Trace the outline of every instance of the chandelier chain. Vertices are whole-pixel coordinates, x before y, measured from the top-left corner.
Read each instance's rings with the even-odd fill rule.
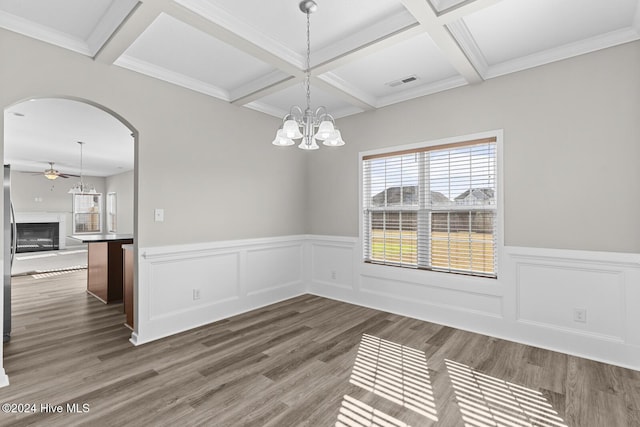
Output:
[[[306,14],[307,18],[307,40],[306,63],[305,77],[306,89],[306,95],[307,109],[310,109],[311,98],[310,89],[310,56],[311,52],[310,43],[310,13],[308,10]]]

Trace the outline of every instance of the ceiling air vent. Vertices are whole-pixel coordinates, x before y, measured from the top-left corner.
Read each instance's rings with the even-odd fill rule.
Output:
[[[396,87],[405,84],[410,83],[417,80],[418,79],[415,75],[411,75],[391,82],[386,83],[385,85],[392,87]]]

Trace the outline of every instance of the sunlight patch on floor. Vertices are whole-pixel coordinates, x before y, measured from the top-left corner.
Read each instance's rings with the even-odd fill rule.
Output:
[[[363,334],[350,380],[351,383],[437,422],[437,415],[431,382],[424,352],[396,343],[370,335]]]
[[[35,273],[30,276],[37,279],[49,278],[50,277],[73,273],[82,270],[86,270],[86,265],[84,266],[75,266],[63,269],[43,272]]]
[[[451,379],[458,405],[466,427],[567,427],[567,425],[549,403],[541,392],[514,384],[476,371],[469,366],[449,360],[445,360],[447,370]]]
[[[410,427],[409,425],[401,421],[350,396],[344,395],[337,421],[335,427]]]
[[[19,261],[44,258],[53,257],[57,256],[57,254],[55,253],[41,253],[43,254],[25,255],[17,255],[16,254],[15,259]]]
[[[76,254],[83,253],[87,253],[87,250],[85,249],[81,249],[83,250],[75,250],[59,252],[58,251],[57,256],[63,256]]]

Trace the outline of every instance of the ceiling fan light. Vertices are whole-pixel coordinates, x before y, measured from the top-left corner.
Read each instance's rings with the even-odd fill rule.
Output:
[[[279,129],[276,134],[276,136],[272,143],[273,145],[280,146],[287,146],[294,145],[294,141],[289,138],[285,137],[282,129]]]
[[[285,137],[291,139],[296,139],[304,137],[300,132],[298,124],[295,120],[289,119],[284,122],[283,126],[282,131]]]
[[[52,180],[53,180],[57,179],[59,175],[58,175],[57,171],[49,170],[50,171],[45,171],[44,175],[47,179]]]
[[[315,138],[320,140],[324,140],[330,137],[334,131],[334,126],[332,122],[328,120],[325,120],[321,122],[317,132],[315,136],[314,135]]]

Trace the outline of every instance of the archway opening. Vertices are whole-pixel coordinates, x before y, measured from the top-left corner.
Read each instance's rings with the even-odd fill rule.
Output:
[[[42,300],[48,297],[52,303],[64,301],[64,287],[72,276],[88,278],[88,245],[70,236],[130,235],[135,243],[137,234],[137,187],[136,158],[138,133],[130,123],[112,110],[88,100],[69,97],[43,97],[19,101],[4,109],[4,160],[11,168],[4,170],[10,185],[11,196],[5,191],[5,282],[3,288],[4,332],[14,330],[12,336],[25,330],[16,328],[12,321],[18,304],[23,315],[36,306],[36,298],[25,292],[11,303],[12,281],[30,278],[33,289],[38,287],[37,280],[49,284]],[[60,313],[43,319],[44,330],[65,316]],[[13,201],[15,227],[10,225],[11,211],[9,200]],[[77,262],[84,257],[84,269]],[[114,301],[105,301],[122,306],[122,302]],[[85,292],[83,297],[95,297]],[[52,307],[44,310],[57,311]]]

